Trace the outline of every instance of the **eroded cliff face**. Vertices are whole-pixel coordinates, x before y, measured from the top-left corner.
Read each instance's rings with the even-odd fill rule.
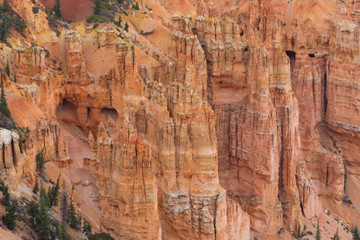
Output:
[[[14,0],[14,8],[28,21],[31,41],[15,36],[11,48],[4,45],[4,64],[9,58],[12,69],[17,75],[17,84],[5,78],[8,103],[14,119],[20,126],[29,126],[31,134],[25,135],[24,152],[15,147],[19,137],[16,133],[9,133],[2,146],[6,157],[3,166],[9,176],[19,182],[22,177],[35,175],[35,154],[44,148],[48,161],[56,161],[58,168],[85,168],[94,177],[97,197],[94,204],[102,209],[91,217],[99,219],[99,229],[109,233],[116,239],[249,239],[253,236],[264,238],[278,236],[283,230],[295,231],[299,224],[320,218],[325,209],[329,209],[350,224],[355,224],[360,205],[356,200],[358,196],[360,168],[358,146],[359,113],[357,104],[359,43],[358,1],[270,1],[142,1],[140,6],[144,13],[133,11],[129,16],[121,15],[130,23],[130,30],[126,32],[110,23],[97,26],[80,22],[64,25],[56,35],[48,25],[43,12],[31,13],[33,2],[26,0],[26,7],[21,9],[19,2]],[[89,148],[83,163],[71,163],[63,136],[64,126],[68,126]],[[354,215],[347,215],[353,208],[341,201],[346,194],[354,202]],[[148,26],[150,34],[137,34]],[[145,25],[144,17],[150,25]]]

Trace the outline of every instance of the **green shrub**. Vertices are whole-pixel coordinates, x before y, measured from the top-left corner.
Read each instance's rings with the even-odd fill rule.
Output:
[[[105,233],[101,232],[103,233],[97,233],[93,235],[93,236],[88,239],[90,240],[116,240],[109,235],[110,234]]]
[[[86,23],[93,23],[91,22],[96,23],[97,22],[102,18],[98,15],[92,15],[88,17],[86,21],[88,22]]]

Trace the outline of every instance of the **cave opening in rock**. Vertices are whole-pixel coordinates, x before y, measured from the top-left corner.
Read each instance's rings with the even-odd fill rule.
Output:
[[[290,60],[290,71],[292,77],[293,74],[293,70],[295,65],[296,59],[296,52],[292,51],[286,51],[286,53]]]
[[[87,108],[87,122],[90,122],[91,118],[91,110],[88,106]]]
[[[192,28],[191,30],[194,35],[197,35],[198,33],[198,32],[197,28]]]
[[[78,118],[77,113],[77,107],[72,103],[64,99],[58,106],[56,109],[56,115],[58,119],[67,122],[77,122]]]
[[[311,58],[315,58],[315,55],[313,54],[309,54],[307,55]]]
[[[113,121],[116,122],[117,122],[118,118],[118,114],[117,110],[116,110],[113,108],[102,108],[101,111],[100,116],[101,114],[101,119],[103,122],[107,122],[107,121],[109,115]]]

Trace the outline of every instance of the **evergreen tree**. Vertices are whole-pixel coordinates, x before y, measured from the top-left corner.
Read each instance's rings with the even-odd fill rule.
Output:
[[[45,168],[44,163],[45,165],[45,157],[44,152],[42,149],[36,156],[36,164],[38,172],[41,174],[42,172]]]
[[[55,234],[57,239],[60,240],[68,240],[69,238],[67,231],[67,227],[66,226],[62,221],[61,226],[58,222],[56,225],[56,229]]]
[[[101,11],[101,0],[93,0],[94,4],[95,4],[94,9],[94,15],[100,15]]]
[[[127,33],[129,29],[129,26],[127,22],[126,21],[124,29]]]
[[[68,221],[68,207],[69,209],[68,201],[68,197],[69,199],[68,193],[66,189],[66,185],[64,180],[62,188],[61,203],[60,208],[62,215],[62,221],[65,223],[69,222]]]
[[[70,227],[75,228],[76,228],[78,224],[77,217],[75,209],[72,198],[70,201],[69,209],[68,213],[69,211],[69,223]]]
[[[67,227],[65,223],[63,222],[62,222],[60,230],[60,234],[61,238],[59,239],[64,240],[70,239],[69,238],[67,230]]]
[[[16,200],[14,202],[9,205],[6,209],[6,214],[4,217],[4,223],[7,227],[8,229],[12,230],[15,228],[16,222],[19,218],[19,217],[16,213],[18,208],[18,204]]]
[[[334,235],[331,239],[334,240],[340,240],[340,238],[338,232],[338,228],[336,232]]]
[[[83,225],[83,231],[87,237],[91,237],[92,235],[92,228],[89,221],[85,219],[84,218]]]
[[[311,235],[312,235],[312,232],[309,231],[308,233],[306,230],[306,225],[302,226],[304,227],[302,229],[300,223],[298,223],[297,233],[293,233],[293,237],[299,240],[306,236]]]
[[[118,26],[121,27],[122,19],[121,20],[121,16],[120,14],[119,19],[117,23]]]
[[[9,78],[10,76],[10,67],[8,59],[7,62],[6,66],[5,71]]]
[[[319,220],[318,219],[317,225],[316,236],[316,240],[321,240],[321,236],[319,224]]]
[[[36,194],[38,193],[39,189],[38,177],[36,177],[35,184],[35,185],[33,189],[33,193]]]
[[[7,13],[3,13],[1,17],[2,23],[1,21],[0,28],[0,39],[1,41],[5,41],[8,33],[9,33],[9,31],[12,26],[12,20],[11,16]]]
[[[61,7],[60,0],[56,0],[53,8],[54,14],[55,12],[55,17],[59,19],[62,19],[63,18],[61,10]]]
[[[55,186],[51,187],[48,192],[49,203],[49,207],[56,206],[58,205],[58,201],[60,186],[59,182],[60,180],[60,173],[59,175]]]
[[[1,179],[0,180],[0,191],[3,192],[5,185],[4,181]]]
[[[3,2],[2,9],[5,13],[6,12],[11,10],[11,6],[9,0],[5,0]]]
[[[27,212],[30,217],[30,221],[34,228],[35,226],[36,228],[36,219],[39,213],[39,204],[34,201],[30,201],[32,202],[29,202]]]
[[[359,234],[358,227],[356,226],[353,232],[353,240],[360,240],[360,235]]]
[[[61,238],[60,228],[59,223],[56,223],[55,226],[55,234],[56,238],[60,240]]]
[[[4,90],[3,83],[3,74],[1,71],[1,88],[0,105],[0,111],[3,115],[7,117],[11,117],[11,114],[9,108],[8,110],[7,102]]]
[[[45,189],[43,185],[43,183],[41,183],[40,196],[40,202],[39,213],[36,219],[36,222],[38,230],[39,240],[49,240],[51,231],[50,218],[48,211],[49,202],[48,201]]]
[[[82,218],[80,213],[77,213],[72,199],[70,200],[69,211],[69,223],[70,227],[76,229],[81,230],[81,220]]]
[[[2,185],[3,183],[2,190],[3,197],[2,199],[2,203],[7,207],[9,207],[11,203],[10,200],[10,195],[8,191],[9,187],[8,189],[8,185],[5,185],[3,182]]]
[[[138,10],[140,10],[138,2],[137,1],[135,5],[133,5],[133,9]]]

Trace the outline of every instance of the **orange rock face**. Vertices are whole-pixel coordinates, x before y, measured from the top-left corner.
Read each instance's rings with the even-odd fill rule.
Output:
[[[360,182],[358,71],[359,67],[359,1],[279,1],[235,1],[227,0],[177,1],[141,1],[141,11],[129,10],[130,15],[121,15],[131,25],[128,33],[111,23],[95,25],[78,22],[60,30],[60,35],[52,32],[43,13],[32,14],[30,0],[22,10],[19,1],[14,0],[14,7],[29,23],[29,38],[37,44],[14,37],[12,48],[4,46],[4,53],[10,61],[12,70],[17,73],[17,84],[5,79],[8,102],[14,119],[20,126],[29,126],[31,132],[25,136],[25,151],[20,153],[18,134],[2,130],[3,167],[10,179],[19,182],[21,178],[35,175],[35,154],[45,148],[47,160],[54,160],[60,168],[85,168],[95,180],[98,204],[102,210],[97,216],[100,230],[109,233],[116,239],[189,239],[248,240],[254,237],[264,239],[280,237],[283,230],[295,231],[299,223],[316,221],[327,209],[354,225],[360,209],[357,199]],[[84,156],[84,164],[71,163],[60,126],[67,126],[75,136],[88,145],[88,156]],[[353,206],[343,203],[344,195],[351,199]],[[36,24],[41,19],[44,25]],[[346,213],[354,211],[352,217]]]

